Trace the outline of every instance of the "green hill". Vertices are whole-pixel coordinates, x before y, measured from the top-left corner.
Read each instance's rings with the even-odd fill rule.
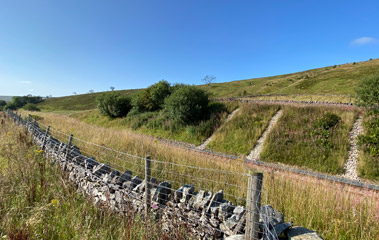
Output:
[[[280,94],[291,95],[286,98],[300,100],[304,99],[311,100],[313,95],[353,95],[356,87],[362,78],[379,71],[379,59],[373,59],[375,60],[337,65],[309,70],[301,72],[275,76],[220,83],[214,83],[210,85],[200,85],[199,87],[210,91],[213,97],[217,98],[234,97],[241,97],[260,94],[271,94],[276,95]],[[38,105],[42,110],[49,111],[65,111],[86,110],[96,108],[96,97],[101,93],[94,93],[92,94],[87,94],[47,99]],[[312,100],[337,101],[349,101],[349,97],[341,96],[320,96],[316,99]],[[122,90],[121,93],[127,95],[131,95],[140,90]],[[306,95],[301,97],[294,95],[299,94]],[[307,95],[311,96],[307,98]]]

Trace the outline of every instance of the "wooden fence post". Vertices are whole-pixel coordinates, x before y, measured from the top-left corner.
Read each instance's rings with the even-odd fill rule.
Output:
[[[73,136],[72,133],[69,137],[69,139],[66,149],[66,153],[65,157],[64,166],[63,170],[66,171],[67,167],[67,163],[69,151],[70,148],[72,143]]]
[[[248,183],[246,209],[247,213],[246,218],[246,224],[245,239],[247,240],[254,239],[258,239],[259,229],[259,223],[261,203],[261,193],[263,182],[263,173],[256,172],[250,171],[249,175]]]
[[[149,215],[151,207],[151,160],[150,156],[146,156],[145,161],[145,191],[146,195],[145,202],[145,218],[147,219]]]
[[[41,148],[43,151],[45,148],[45,146],[47,138],[48,135],[50,130],[50,126],[48,126],[46,130],[45,135]]]

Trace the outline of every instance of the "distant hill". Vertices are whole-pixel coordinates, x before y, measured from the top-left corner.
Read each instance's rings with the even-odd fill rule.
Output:
[[[12,101],[12,97],[14,96],[0,96],[0,100],[3,100],[9,102],[7,101]]]
[[[243,80],[220,83],[212,83],[210,86],[206,85],[200,85],[199,87],[210,91],[213,98],[238,97],[260,94],[280,94],[293,95],[298,94],[311,95],[315,95],[319,94],[324,95],[354,95],[354,91],[362,78],[379,71],[379,59],[375,59],[369,61],[357,62],[331,66],[282,75],[259,78],[254,78]],[[41,109],[49,111],[86,110],[96,108],[96,97],[101,93],[94,93],[92,94],[86,94],[63,97],[47,99],[38,105]],[[131,95],[140,90],[122,90],[121,93],[127,95]],[[341,99],[335,97],[329,101],[340,101]]]

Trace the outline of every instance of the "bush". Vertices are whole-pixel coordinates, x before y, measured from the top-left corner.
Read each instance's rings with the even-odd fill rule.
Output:
[[[357,104],[366,108],[370,111],[378,115],[379,111],[379,73],[376,74],[372,75],[362,80],[360,86],[357,90],[356,88],[357,98]]]
[[[129,98],[125,96],[121,96],[120,93],[114,92],[106,92],[97,97],[97,105],[100,112],[102,114],[113,118],[126,116],[131,109],[131,103],[130,98]]]
[[[27,103],[23,108],[24,110],[31,111],[40,111],[40,110],[37,106],[36,104],[31,103]]]
[[[7,104],[6,101],[2,100],[0,100],[0,111],[2,111],[6,105]]]
[[[205,91],[194,86],[190,86],[186,85],[179,88],[166,99],[165,104],[165,108],[168,112],[171,118],[179,123],[188,124],[197,122],[205,118],[207,114],[209,99],[208,95]]]
[[[136,94],[133,99],[132,104],[134,109],[136,109],[132,111],[140,112],[151,111],[155,111],[163,108],[163,106],[165,98],[171,94],[171,88],[170,84],[166,81],[162,80],[157,83],[152,85],[146,89],[141,92]]]

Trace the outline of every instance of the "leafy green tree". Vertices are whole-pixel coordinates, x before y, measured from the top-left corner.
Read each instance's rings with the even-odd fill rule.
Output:
[[[168,112],[173,120],[183,124],[188,124],[197,122],[205,118],[207,115],[209,100],[208,94],[205,91],[194,86],[185,85],[179,88],[173,93],[165,100],[165,108]]]
[[[97,97],[97,106],[101,114],[108,116],[113,118],[126,116],[132,107],[130,98],[125,96],[121,96],[121,94],[117,92],[106,92],[101,94],[101,95]]]

